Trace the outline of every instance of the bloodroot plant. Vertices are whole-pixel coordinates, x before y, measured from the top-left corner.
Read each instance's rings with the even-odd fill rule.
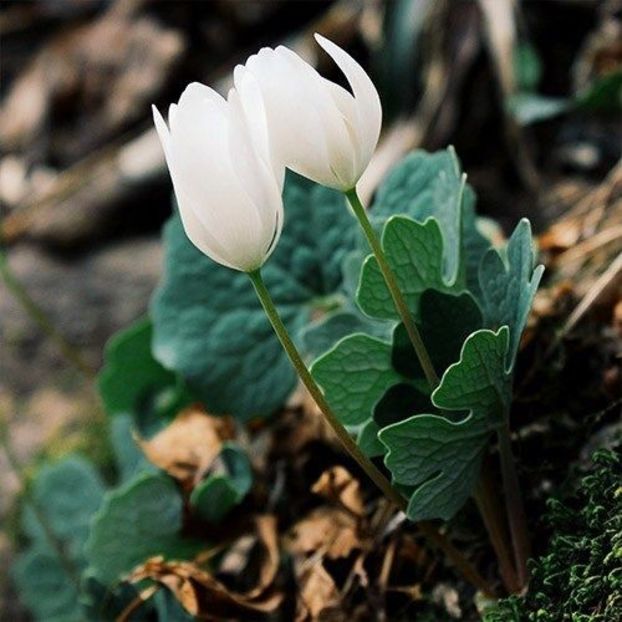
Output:
[[[402,512],[481,595],[500,596],[473,564],[451,541],[444,526],[472,496],[480,512],[499,563],[499,574],[508,593],[521,593],[527,584],[528,535],[510,440],[509,415],[516,358],[522,334],[543,268],[535,266],[530,224],[521,220],[505,245],[494,246],[475,210],[475,198],[452,147],[436,153],[413,152],[397,163],[380,186],[368,211],[355,190],[373,155],[380,133],[382,112],[377,91],[364,70],[338,46],[318,36],[318,42],[342,70],[352,91],[327,81],[290,49],[263,49],[236,70],[227,99],[202,84],[190,84],[164,119],[154,107],[154,118],[173,183],[177,207],[164,232],[165,270],[147,316],[112,338],[98,386],[110,436],[112,472],[104,475],[86,459],[72,456],[42,469],[25,497],[21,528],[29,541],[12,571],[21,596],[37,620],[127,619],[137,611],[141,619],[192,620],[201,616],[252,620],[286,606],[290,581],[280,582],[279,529],[253,465],[245,422],[278,414],[301,379],[342,446],[398,511]],[[238,591],[219,579],[217,559],[225,549],[236,550],[227,528],[257,542],[246,562],[260,562],[258,585]],[[276,485],[269,502],[279,503],[280,487]]]
[[[490,534],[507,590],[515,593],[526,587],[529,547],[521,498],[511,447],[508,414],[512,399],[512,379],[521,336],[542,271],[534,262],[530,224],[521,220],[504,248],[495,248],[481,230],[474,210],[475,198],[452,148],[432,155],[416,151],[396,166],[379,190],[369,217],[355,189],[373,154],[380,132],[382,112],[377,91],[365,71],[339,47],[318,35],[317,40],[344,73],[352,92],[322,78],[314,69],[288,48],[264,49],[235,70],[235,85],[226,100],[208,87],[192,83],[168,113],[168,127],[155,108],[154,117],[167,160],[185,233],[200,253],[188,246],[177,221],[168,226],[167,275],[153,305],[155,355],[164,365],[181,373],[215,412],[230,410],[244,417],[274,412],[293,388],[293,379],[243,281],[248,278],[285,354],[345,449],[389,499],[422,529],[470,581],[487,594],[491,591],[476,570],[429,521],[451,519],[473,496]],[[481,466],[493,440],[497,443],[504,495],[496,494],[490,465]],[[511,551],[506,541],[501,499],[511,534]],[[325,310],[322,321],[310,323],[311,311]],[[208,264],[201,253],[238,274]],[[300,175],[326,188],[309,185]]]

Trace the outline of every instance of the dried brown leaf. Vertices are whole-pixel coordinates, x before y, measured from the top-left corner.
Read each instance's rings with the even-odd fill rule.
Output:
[[[234,426],[231,418],[211,416],[194,406],[181,412],[169,426],[148,440],[138,439],[137,441],[148,460],[156,466],[168,472],[171,476],[180,481],[185,488],[190,488],[204,475],[220,452],[223,441],[234,438]]]
[[[315,483],[312,487],[312,491],[328,500],[333,502],[355,515],[360,517],[364,514],[364,509],[359,482],[342,466],[338,465],[326,470]]]
[[[622,298],[616,304],[613,310],[613,326],[614,330],[618,337],[622,338]]]
[[[317,619],[328,610],[338,608],[341,602],[341,596],[331,575],[327,572],[322,563],[318,562],[305,567],[298,577],[299,589],[296,616],[296,622],[304,622]]]
[[[258,579],[257,584],[254,588],[245,593],[245,597],[250,599],[257,598],[268,589],[275,579],[277,574],[280,560],[276,517],[269,515],[256,517],[257,537],[263,548],[262,562]]]
[[[278,548],[276,521],[273,516],[259,516],[256,521],[258,543],[261,548],[261,564],[258,581],[253,588],[245,592],[237,592],[230,589],[206,570],[198,566],[195,562],[177,561],[166,562],[162,557],[153,557],[132,572],[128,581],[135,583],[149,579],[158,583],[168,589],[189,614],[199,619],[213,620],[218,618],[243,619],[254,613],[270,613],[279,606],[283,598],[283,594],[275,585],[280,559]]]
[[[362,547],[357,520],[352,514],[336,508],[327,506],[317,508],[295,524],[285,537],[285,545],[288,551],[295,555],[307,555],[315,553],[320,553],[332,559],[347,557],[353,551]]]

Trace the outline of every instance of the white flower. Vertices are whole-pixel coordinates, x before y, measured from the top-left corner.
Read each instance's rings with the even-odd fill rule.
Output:
[[[340,86],[321,77],[317,71],[290,49],[280,46],[275,49],[265,48],[249,58],[244,66],[237,66],[234,73],[234,81],[241,98],[247,120],[256,140],[266,152],[271,152],[274,166],[285,165],[294,171],[323,185],[342,190],[350,190],[354,187],[367,167],[378,141],[381,126],[382,112],[378,94],[369,76],[357,62],[336,44],[316,34],[316,41],[332,58],[346,76],[352,90],[352,94]]]
[[[177,104],[169,107],[169,128],[158,110],[153,106],[154,122],[164,150],[185,231],[194,245],[215,261],[228,267],[246,272],[259,268],[273,251],[279,239],[283,223],[283,207],[281,195],[283,182],[283,172],[272,168],[266,141],[259,143],[253,139],[245,120],[238,94],[232,89],[227,100],[205,85],[193,82],[184,91]],[[259,128],[255,123],[253,134]]]

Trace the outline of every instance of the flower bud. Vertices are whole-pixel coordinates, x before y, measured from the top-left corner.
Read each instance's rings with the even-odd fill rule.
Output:
[[[158,110],[153,106],[154,121],[162,145],[172,180],[182,222],[187,236],[196,247],[215,261],[227,267],[246,272],[259,268],[271,254],[279,239],[283,223],[282,185],[284,172],[273,169],[266,142],[255,140],[257,125],[250,131],[237,93],[232,89],[227,100],[205,85],[193,82],[185,89],[178,102],[169,107],[168,127]]]
[[[275,49],[265,48],[249,58],[244,66],[237,66],[234,73],[235,86],[240,95],[245,114],[252,131],[270,152],[274,166],[282,165],[323,185],[345,191],[353,188],[367,167],[378,141],[381,126],[382,112],[378,94],[369,76],[355,60],[337,45],[317,34],[316,41],[333,59],[348,80],[352,93],[319,75],[317,71],[290,49],[280,46]]]

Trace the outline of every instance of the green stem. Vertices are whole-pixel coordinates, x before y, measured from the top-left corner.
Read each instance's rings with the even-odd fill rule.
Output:
[[[0,411],[0,446],[4,451],[9,466],[16,476],[20,484],[21,490],[24,492],[26,504],[30,506],[36,519],[42,528],[46,538],[51,546],[55,551],[61,564],[70,580],[79,588],[81,582],[80,573],[73,561],[67,554],[62,542],[55,534],[38,502],[27,491],[27,478],[22,467],[13,450],[8,427],[8,422],[6,418],[5,413]]]
[[[387,260],[378,237],[375,232],[355,188],[344,192],[361,226],[377,262],[393,300],[397,311],[401,318],[428,382],[433,390],[439,383],[439,379],[419,331],[409,310],[406,302],[398,285],[396,277]]]
[[[250,279],[265,312],[279,340],[301,380],[323,413],[328,423],[345,449],[389,499],[393,501],[401,509],[405,509],[405,500],[391,485],[387,479],[361,450],[345,428],[339,421],[327,402],[321,390],[311,375],[282,321],[262,278],[260,270],[247,273]]]
[[[90,379],[95,377],[96,372],[85,360],[79,351],[74,348],[56,328],[39,305],[33,300],[19,280],[15,276],[10,267],[7,256],[4,250],[0,247],[0,277],[6,286],[28,315],[40,328],[50,340],[55,343],[69,362]]]
[[[402,511],[406,511],[407,503],[404,497],[394,488],[386,477],[362,451],[331,409],[321,390],[313,378],[291,338],[265,285],[259,269],[248,273],[261,304],[279,340],[300,378],[322,412],[326,420],[346,451],[383,493],[389,499]],[[422,522],[417,525],[423,534],[442,550],[468,581],[486,594],[491,595],[492,591],[487,583],[464,556],[452,545],[450,541],[429,522]]]
[[[528,534],[526,516],[514,459],[512,453],[509,427],[507,423],[498,429],[498,438],[502,476],[514,555],[518,578],[521,589],[527,585],[529,578],[527,563],[531,553],[530,543]]]
[[[479,481],[474,491],[473,496],[485,526],[499,564],[499,570],[505,586],[509,593],[517,593],[520,588],[511,554],[507,547],[507,533],[505,532],[502,515],[496,502],[495,492],[489,475],[486,471],[486,465],[484,465]]]

